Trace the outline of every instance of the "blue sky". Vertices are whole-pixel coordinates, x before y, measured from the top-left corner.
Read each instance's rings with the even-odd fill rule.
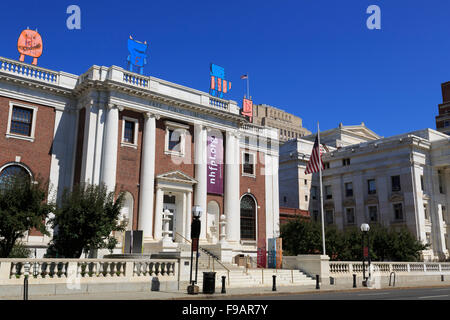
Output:
[[[449,62],[450,50],[450,2],[446,0],[417,1],[413,0],[341,0],[255,1],[251,0],[207,1],[151,1],[22,1],[4,2],[0,14],[1,38],[0,45],[0,56],[15,59],[19,57],[16,47],[17,39],[22,28],[38,29],[44,40],[44,52],[38,62],[38,66],[79,74],[84,73],[92,64],[126,66],[127,40],[130,34],[136,39],[149,42],[149,62],[143,73],[208,92],[209,80],[209,63],[213,62],[225,67],[226,76],[233,84],[232,91],[226,97],[240,103],[245,90],[241,75],[248,72],[250,76],[250,92],[255,103],[269,104],[300,116],[306,128],[315,132],[318,120],[322,131],[335,127],[341,122],[347,125],[363,123],[383,137],[429,127],[434,128],[438,105],[442,100],[440,83],[450,81]],[[68,15],[65,8],[76,3],[81,9],[81,30],[70,30],[65,26]],[[369,5],[378,5],[381,9],[381,30],[369,30],[366,26],[367,15],[366,10]]]

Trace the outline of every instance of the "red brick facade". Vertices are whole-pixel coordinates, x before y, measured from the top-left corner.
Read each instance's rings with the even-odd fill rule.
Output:
[[[0,168],[10,162],[15,162],[18,155],[21,159],[20,162],[31,170],[34,179],[41,179],[45,184],[50,176],[51,154],[51,150],[54,132],[55,114],[54,108],[48,107],[14,99],[4,97],[0,97],[0,125]],[[36,121],[35,130],[35,138],[33,142],[19,139],[6,137],[10,107],[10,102],[15,102],[25,106],[36,107],[38,108],[33,121]],[[29,235],[36,236],[41,236],[40,232],[31,229]]]
[[[256,199],[257,211],[257,242],[261,245],[266,243],[266,221],[265,188],[265,180],[266,176],[264,174],[265,169],[264,162],[264,154],[259,152],[256,153],[256,159],[255,177],[251,177],[242,175],[242,153],[245,149],[240,149],[241,154],[240,157],[241,161],[240,170],[241,175],[240,178],[240,194],[241,198],[244,194],[251,194]]]

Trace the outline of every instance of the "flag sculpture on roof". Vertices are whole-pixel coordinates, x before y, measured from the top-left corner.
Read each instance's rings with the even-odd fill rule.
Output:
[[[305,171],[305,174],[311,174],[309,173],[319,172],[319,170],[323,170],[324,168],[322,158],[322,152],[326,150],[321,144],[319,148],[318,136],[316,136],[315,141],[310,158]]]

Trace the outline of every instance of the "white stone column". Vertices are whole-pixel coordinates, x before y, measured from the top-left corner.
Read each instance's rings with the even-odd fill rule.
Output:
[[[109,104],[107,108],[106,124],[104,145],[104,151],[102,165],[102,180],[105,184],[109,192],[114,191],[116,183],[117,156],[118,138],[119,112],[118,106],[113,104]]]
[[[155,206],[154,223],[155,221],[154,234],[154,238],[155,240],[159,240],[161,239],[162,231],[162,223],[163,207],[164,193],[162,189],[157,187],[155,202],[156,200]]]
[[[184,238],[182,238],[181,238],[179,242],[184,242],[184,239],[186,236],[187,231],[186,224],[187,206],[187,194],[185,191],[182,195],[182,217],[183,218],[179,219],[181,223],[180,222],[181,228],[181,232],[180,232]]]
[[[240,241],[240,162],[240,153],[239,140],[238,136],[234,133],[227,131],[226,135],[225,168],[225,183],[224,206],[224,213],[227,219],[226,229],[227,241],[231,243],[236,243]]]
[[[190,234],[191,230],[191,224],[192,216],[191,218],[192,212],[191,214],[192,206],[192,192],[189,192],[187,195],[186,211],[185,230],[186,230],[185,237],[186,239],[191,240]]]
[[[206,241],[206,226],[207,204],[207,162],[206,158],[207,144],[207,130],[203,125],[199,124],[195,124],[194,131],[194,143],[195,151],[194,155],[195,159],[195,177],[197,181],[196,188],[195,186],[194,203],[195,205],[199,205],[203,210],[201,217],[201,224],[200,241]]]
[[[148,113],[144,113],[145,120],[143,136],[140,183],[139,229],[144,231],[143,232],[144,241],[148,241],[153,239],[153,221],[154,193],[154,185],[155,163],[155,145],[156,119],[155,115]]]

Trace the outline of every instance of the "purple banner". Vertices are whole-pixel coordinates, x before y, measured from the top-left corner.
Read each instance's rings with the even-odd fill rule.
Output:
[[[222,136],[218,136],[213,134],[208,134],[207,145],[207,192],[209,193],[223,195],[223,141]]]

